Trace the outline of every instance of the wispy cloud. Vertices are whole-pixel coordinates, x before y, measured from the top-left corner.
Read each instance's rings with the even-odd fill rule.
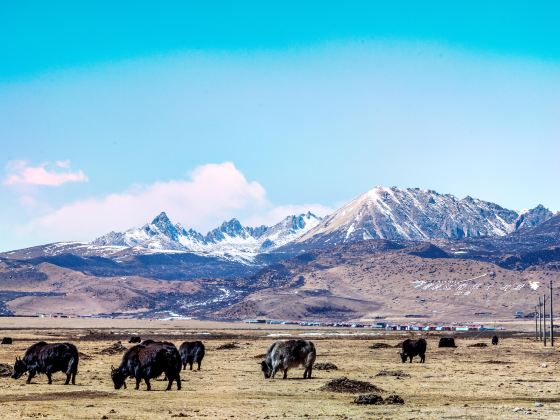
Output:
[[[47,186],[54,187],[73,182],[87,182],[88,178],[82,170],[72,171],[68,170],[70,166],[70,161],[66,160],[62,161],[58,161],[54,164],[48,162],[42,163],[36,166],[31,166],[26,160],[15,160],[7,163],[6,168],[6,176],[3,181],[3,185],[16,185],[20,184],[25,185]]]

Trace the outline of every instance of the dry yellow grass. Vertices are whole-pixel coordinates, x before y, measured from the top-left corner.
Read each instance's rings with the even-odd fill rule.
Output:
[[[131,330],[112,329],[113,335],[106,329],[73,329],[73,320],[66,320],[65,326],[55,329],[26,329],[0,330],[0,335],[8,335],[16,339],[13,346],[0,345],[0,363],[13,364],[16,355],[22,355],[29,345],[41,339],[48,341],[73,341],[80,351],[91,357],[80,361],[77,386],[63,386],[64,374],[54,374],[54,385],[47,385],[45,376],[37,376],[29,386],[24,379],[0,378],[0,403],[2,418],[34,418],[135,419],[168,418],[182,416],[197,418],[377,418],[456,418],[520,418],[524,411],[514,412],[515,407],[532,410],[532,418],[560,418],[559,369],[556,353],[524,337],[502,339],[498,347],[470,348],[466,346],[481,341],[489,343],[489,338],[458,339],[458,349],[437,349],[437,337],[429,337],[426,364],[401,364],[395,348],[372,350],[368,347],[375,342],[383,342],[393,345],[402,340],[402,334],[379,337],[312,338],[318,350],[317,362],[331,362],[339,366],[339,371],[315,371],[313,380],[302,380],[302,369],[290,371],[289,379],[265,380],[259,370],[257,355],[262,354],[274,339],[266,329],[236,329],[230,325],[225,329],[214,323],[212,329],[175,328],[165,327],[138,331],[145,339],[166,336],[178,345],[197,333],[206,332],[207,354],[200,372],[182,371],[183,389],[164,392],[166,382],[153,381],[153,392],[147,392],[143,383],[140,391],[135,391],[131,380],[128,389],[115,390],[110,379],[110,366],[119,364],[122,355],[104,356],[97,353]],[[330,393],[319,390],[328,380],[342,376],[370,382],[385,390],[384,397],[394,392],[406,400],[404,406],[359,406],[352,403],[355,395]],[[402,379],[389,376],[375,377],[380,370],[401,370],[411,375]],[[239,342],[240,349],[217,350],[217,346],[232,341]],[[286,331],[295,336],[310,329]],[[536,401],[542,402],[544,407],[534,407]],[[502,361],[493,365],[487,361]]]

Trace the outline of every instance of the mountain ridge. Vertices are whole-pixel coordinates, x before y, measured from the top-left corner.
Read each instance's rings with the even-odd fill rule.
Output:
[[[440,194],[435,191],[416,188],[401,189],[396,187],[377,187],[357,197],[330,215],[325,217],[318,225],[299,238],[296,242],[320,245],[336,245],[340,243],[370,239],[413,240],[458,239],[490,236],[504,236],[522,228],[535,226],[551,218],[554,213],[540,205],[523,213],[504,208],[494,203],[473,198],[469,196],[460,199],[450,194]]]
[[[186,230],[180,223],[173,224],[165,212],[162,212],[150,222],[139,228],[131,228],[124,232],[111,232],[92,241],[92,245],[105,246],[136,247],[162,251],[172,250],[199,253],[233,259],[244,260],[250,260],[260,253],[266,253],[278,248],[292,241],[317,224],[322,219],[310,212],[288,216],[274,225],[252,227],[244,226],[235,218],[225,221],[218,227],[203,235],[193,229]]]

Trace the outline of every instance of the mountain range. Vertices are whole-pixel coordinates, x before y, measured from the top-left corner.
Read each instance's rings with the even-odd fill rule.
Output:
[[[329,246],[372,239],[405,240],[426,241],[440,239],[458,240],[467,238],[490,237],[501,237],[529,227],[535,226],[551,218],[553,213],[541,205],[530,210],[518,212],[506,209],[496,204],[468,197],[460,199],[448,194],[440,194],[431,190],[376,187],[358,197],[323,219],[311,213],[293,215],[272,226],[246,227],[236,219],[231,219],[204,235],[192,229],[186,229],[180,224],[171,222],[166,213],[162,212],[150,222],[139,228],[132,228],[124,232],[111,232],[94,240],[93,245],[127,248],[134,247],[162,251],[182,251],[241,261],[251,262],[257,255],[271,252],[294,243],[303,244],[307,247]]]
[[[94,240],[93,245],[127,248],[134,247],[162,251],[181,251],[220,257],[226,259],[251,262],[257,254],[270,252],[293,241],[317,225],[321,219],[310,212],[303,214],[289,216],[273,226],[266,226],[252,227],[244,226],[235,218],[224,222],[218,227],[203,235],[193,229],[186,229],[179,223],[173,224],[163,211],[150,222],[139,228],[133,228],[123,232],[111,232]]]
[[[297,319],[364,319],[382,316],[399,316],[403,311],[437,319],[458,319],[478,313],[491,313],[495,316],[510,317],[515,309],[530,309],[539,286],[559,277],[560,269],[560,217],[541,205],[526,211],[509,210],[493,203],[469,197],[462,199],[430,190],[377,187],[356,198],[323,219],[310,212],[287,217],[272,226],[245,227],[237,218],[230,220],[204,234],[174,222],[163,212],[143,226],[106,234],[90,242],[60,242],[0,253],[0,314],[60,313],[102,316],[167,317],[171,316],[222,319],[269,317]]]

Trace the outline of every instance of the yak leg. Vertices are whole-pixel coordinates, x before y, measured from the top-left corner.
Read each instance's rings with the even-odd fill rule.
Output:
[[[76,368],[70,363],[67,368],[66,373],[65,371],[66,377],[65,385],[67,385],[69,384],[72,377],[73,372],[77,371],[76,370]]]
[[[35,375],[35,372],[33,371],[29,371],[28,376],[28,378],[26,382],[28,384],[30,384],[32,379]]]
[[[284,368],[283,379],[287,379],[287,377],[288,369],[286,368]]]
[[[409,355],[410,363],[412,363],[413,358],[412,354],[410,357]]]
[[[307,367],[304,372],[304,379],[311,379],[312,367],[310,366],[311,367]]]
[[[198,366],[197,370],[200,370],[201,368],[201,361],[199,361],[197,362]]]
[[[48,384],[52,384],[52,374],[49,372],[47,372],[46,375],[48,380]]]
[[[185,361],[183,364],[183,370],[187,369],[186,368],[187,363]]]
[[[75,385],[76,375],[77,373],[75,369],[72,373],[72,377],[71,379],[72,385]]]
[[[147,387],[147,391],[151,391],[151,386],[150,381],[148,377],[145,377],[144,379]]]
[[[423,355],[420,355],[420,363],[424,363],[425,361],[425,354],[421,354]]]
[[[165,372],[166,379],[168,380],[168,385],[166,389],[166,391],[167,391],[171,390],[173,382],[175,381],[178,376],[179,375],[175,375],[171,372]],[[178,385],[178,388],[180,388],[180,385]]]
[[[271,379],[274,379],[275,375],[277,372],[279,367],[277,366],[273,367],[273,368],[271,376]]]
[[[138,390],[139,390],[140,383],[141,381],[141,377],[136,377],[136,384],[135,389]]]
[[[170,379],[169,378],[169,383],[167,389],[167,390],[171,390],[173,382],[176,381],[177,385],[177,390],[180,390],[181,388],[181,382],[180,375],[178,372],[176,375],[172,375],[171,373],[167,375]]]
[[[192,361],[189,363],[190,367],[191,372],[193,369],[193,363]]]

